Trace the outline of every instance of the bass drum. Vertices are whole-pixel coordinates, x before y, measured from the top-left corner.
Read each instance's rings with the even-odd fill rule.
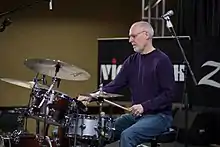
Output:
[[[33,147],[40,147],[39,141],[37,139],[36,135],[32,134],[27,134],[19,136],[18,142],[14,142],[12,138],[11,142],[12,144],[11,143],[12,147],[30,147],[28,146]]]
[[[37,136],[33,134],[27,134],[19,136],[19,140],[17,142],[13,141],[13,138],[10,143],[12,143],[7,145],[9,146],[3,146],[6,147],[42,147],[42,143],[41,145],[43,138],[43,136]],[[60,144],[59,144],[52,138],[47,137],[45,141],[44,145],[48,147],[69,147],[65,145],[66,146],[60,146]]]

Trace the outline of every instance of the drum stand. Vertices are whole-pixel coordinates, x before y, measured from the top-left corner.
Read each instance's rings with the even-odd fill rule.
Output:
[[[33,96],[35,96],[34,92],[36,88],[37,90],[38,86],[37,86],[39,81],[43,81],[43,85],[46,85],[46,82],[45,75],[43,75],[42,79],[38,79],[39,73],[37,73],[34,79],[33,78],[34,84],[31,90],[29,98],[28,103],[27,109],[24,114],[26,116],[25,120],[24,131],[27,132],[28,132],[27,129],[27,120],[28,116],[31,116],[32,114],[32,112],[34,108],[31,107],[31,104]],[[36,134],[39,134],[40,132],[40,123],[39,125],[40,121],[38,120],[36,120]]]
[[[105,122],[103,120],[105,119],[102,119],[104,115],[105,115],[103,111],[103,107],[104,99],[102,98],[98,98],[99,109],[99,113],[98,128],[96,130],[98,133],[98,147],[103,147],[103,142],[105,138]]]
[[[73,111],[69,112],[69,114],[71,113],[73,114],[69,116],[73,118],[74,118],[74,124],[75,122],[74,126],[79,126],[78,125],[79,117],[77,116],[81,113],[79,113],[80,110],[84,112],[88,111],[87,110],[87,107],[82,104],[82,102],[75,100],[73,100],[73,105],[71,106],[73,109]],[[75,132],[74,136],[73,147],[77,147],[77,132],[76,134],[77,130],[77,127],[75,127],[74,133]],[[68,122],[66,126],[70,125],[69,122]],[[85,145],[81,143],[81,146]],[[71,141],[69,140],[70,141],[69,144],[71,144]],[[68,120],[71,120],[69,117]]]
[[[15,143],[19,143],[20,139],[21,134],[22,135],[26,135],[24,134],[28,133],[27,126],[27,119],[31,114],[33,110],[33,108],[31,106],[31,101],[34,94],[33,95],[35,88],[36,90],[38,81],[43,81],[41,80],[45,81],[44,77],[45,78],[43,75],[43,79],[38,79],[39,73],[37,73],[34,79],[33,78],[34,84],[32,88],[28,102],[27,108],[25,109],[26,110],[21,112],[23,117],[24,117],[25,121],[23,122],[25,123],[24,126],[23,131],[17,131],[17,130],[12,133],[11,137]],[[36,120],[36,134],[39,134],[39,122],[40,124],[39,120]]]
[[[75,102],[75,104],[74,108],[76,108],[76,113],[74,111],[75,116],[76,114],[75,124],[75,130],[73,131],[77,132],[77,127],[76,127],[78,124],[79,117],[78,119],[79,110],[78,106]],[[77,133],[75,133],[74,136],[74,146],[72,147],[76,147],[77,145]]]

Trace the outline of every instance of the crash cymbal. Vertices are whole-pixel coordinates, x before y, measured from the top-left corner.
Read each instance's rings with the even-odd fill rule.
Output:
[[[90,96],[97,98],[110,98],[121,97],[124,95],[117,94],[109,93],[102,91],[98,91],[94,93],[90,93]]]
[[[60,67],[58,72],[57,73],[57,78],[68,80],[72,80],[79,81],[87,80],[90,78],[90,74],[82,69],[79,68],[73,65],[70,65],[64,62],[59,60],[43,59],[26,59],[24,63],[27,67],[34,71],[38,73],[52,77],[56,76],[55,75],[57,64]]]
[[[14,79],[6,78],[0,78],[0,80],[1,80],[8,83],[22,87],[29,89],[32,89],[34,86],[34,82],[32,81],[23,81]],[[37,86],[39,88],[43,88],[47,89],[49,87],[45,85],[43,85],[38,83]]]

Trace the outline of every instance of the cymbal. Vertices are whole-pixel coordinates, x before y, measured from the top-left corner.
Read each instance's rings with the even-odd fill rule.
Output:
[[[94,93],[90,93],[90,96],[97,98],[110,98],[121,97],[124,95],[117,94],[109,93],[102,91],[98,91]]]
[[[27,67],[36,72],[42,74],[52,77],[55,77],[56,68],[59,63],[59,70],[57,73],[57,78],[68,80],[82,81],[87,80],[90,78],[90,74],[82,69],[79,68],[73,65],[70,65],[64,62],[59,60],[43,59],[26,59],[24,63]]]
[[[22,87],[29,89],[32,89],[34,86],[34,82],[32,81],[23,81],[14,79],[6,78],[0,78],[0,80],[1,80],[8,83]],[[48,86],[37,83],[37,87],[39,88],[43,88],[47,89],[48,87]]]

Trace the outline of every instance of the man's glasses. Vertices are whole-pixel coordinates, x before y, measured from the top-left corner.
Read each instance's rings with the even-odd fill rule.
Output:
[[[129,38],[135,38],[140,34],[144,32],[145,32],[147,31],[142,31],[136,34],[133,34],[129,35]]]

